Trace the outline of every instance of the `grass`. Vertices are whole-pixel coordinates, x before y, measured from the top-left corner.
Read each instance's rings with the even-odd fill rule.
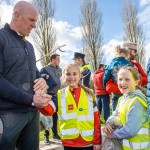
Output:
[[[41,142],[42,141],[44,140],[44,131],[40,131],[39,137]]]

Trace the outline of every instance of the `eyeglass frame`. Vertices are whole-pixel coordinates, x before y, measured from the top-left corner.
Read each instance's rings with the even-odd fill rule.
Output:
[[[128,50],[134,50],[135,52],[136,53],[137,53],[137,49],[128,48],[130,49]]]

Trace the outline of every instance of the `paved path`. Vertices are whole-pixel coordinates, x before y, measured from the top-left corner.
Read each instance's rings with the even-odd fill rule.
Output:
[[[44,144],[44,143],[42,140],[40,143],[40,150],[63,150],[63,146],[61,145],[61,141],[60,140],[50,139],[50,144],[48,145]]]

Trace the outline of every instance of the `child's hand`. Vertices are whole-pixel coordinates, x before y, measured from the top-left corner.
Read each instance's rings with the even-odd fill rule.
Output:
[[[45,91],[46,94],[47,89],[47,85],[46,81],[42,78],[37,78],[39,79],[34,80],[34,84],[33,88],[34,92],[39,91],[37,90],[41,90]]]
[[[111,133],[107,132],[105,136],[108,138],[113,138],[112,134],[113,134],[113,132]]]
[[[111,133],[113,132],[113,130],[112,126],[108,123],[106,123],[102,130],[103,130],[103,132],[107,134],[108,132]]]

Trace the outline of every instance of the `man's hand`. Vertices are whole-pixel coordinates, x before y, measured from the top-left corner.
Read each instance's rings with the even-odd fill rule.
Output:
[[[50,100],[51,102],[52,96],[48,94],[43,94],[43,96],[40,96],[34,95],[33,98],[34,105],[39,108],[42,108],[48,105],[48,104]]]
[[[40,91],[40,92],[38,91],[40,90],[43,90],[42,93],[44,93],[46,93],[47,89],[48,85],[47,87],[46,81],[42,78],[37,78],[39,79],[34,80],[34,84],[35,83],[33,88],[35,93],[39,93],[40,93],[42,92]],[[38,94],[38,95],[39,95],[40,94]]]

